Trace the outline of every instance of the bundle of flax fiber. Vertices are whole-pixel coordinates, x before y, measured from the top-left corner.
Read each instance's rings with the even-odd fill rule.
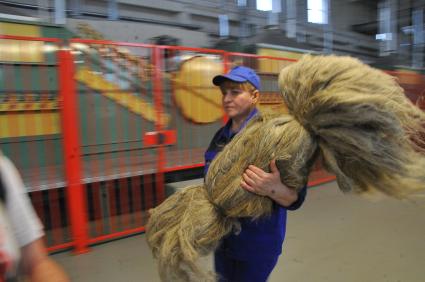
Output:
[[[323,56],[305,56],[299,61],[282,70],[279,77],[279,86],[285,102],[289,110],[289,114],[262,114],[255,118],[224,149],[211,164],[204,185],[188,187],[174,194],[152,211],[147,227],[147,240],[157,260],[162,281],[213,281],[217,277],[198,266],[197,259],[214,251],[222,237],[238,229],[238,218],[252,216],[253,220],[270,214],[272,203],[269,198],[252,194],[239,187],[243,172],[251,163],[269,172],[269,162],[275,157],[284,183],[289,187],[298,190],[306,184],[311,167],[317,157],[321,157],[327,170],[336,175],[339,188],[345,192],[350,191],[360,194],[368,194],[375,191],[399,198],[403,198],[414,192],[425,189],[425,157],[421,148],[423,142],[416,137],[424,133],[425,114],[409,102],[393,77],[349,57]]]

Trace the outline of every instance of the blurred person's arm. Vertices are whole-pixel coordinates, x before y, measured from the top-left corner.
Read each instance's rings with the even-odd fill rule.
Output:
[[[29,280],[34,282],[43,281],[49,282],[54,281],[60,282],[69,280],[61,267],[48,256],[46,248],[42,239],[44,235],[43,227],[33,208],[30,200],[25,190],[24,184],[20,176],[18,171],[11,161],[0,154],[0,171],[5,190],[6,197],[5,202],[7,213],[13,234],[21,251],[21,260],[23,273]]]
[[[53,260],[48,256],[44,243],[42,239],[39,239],[21,248],[22,252],[22,260],[23,270],[25,275],[29,281],[34,282],[65,282],[70,281],[62,268]]]

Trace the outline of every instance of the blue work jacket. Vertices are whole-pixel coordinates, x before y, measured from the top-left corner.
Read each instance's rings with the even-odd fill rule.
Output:
[[[240,218],[241,228],[240,234],[230,234],[223,239],[219,248],[229,256],[241,260],[249,260],[253,258],[257,259],[262,258],[266,259],[273,258],[280,255],[282,251],[282,247],[285,236],[286,228],[287,210],[294,210],[299,208],[304,201],[306,194],[306,186],[299,193],[297,201],[287,208],[281,206],[275,203],[273,205],[273,210],[270,216],[256,220],[249,218]],[[229,120],[226,125],[217,131],[204,155],[205,159],[204,177],[206,174],[210,164],[216,156],[232,139],[238,132],[231,132],[231,120]],[[255,108],[250,114],[241,127],[241,129],[245,127],[249,120],[259,113]]]

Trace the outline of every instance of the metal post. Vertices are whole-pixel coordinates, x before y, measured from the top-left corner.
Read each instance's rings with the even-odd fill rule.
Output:
[[[277,27],[279,24],[279,15],[281,11],[281,5],[280,0],[272,0],[272,8],[268,13],[267,21],[267,25],[271,27]]]
[[[397,4],[395,0],[385,0],[378,3],[378,11],[379,29],[378,33],[380,41],[380,56],[384,56],[388,55],[393,52],[397,51],[397,39],[398,35],[397,26]]]
[[[422,68],[423,66],[424,55],[423,52],[424,39],[423,16],[423,9],[417,9],[412,12],[413,33],[413,41],[412,52],[413,50],[412,59],[412,67],[418,68]]]
[[[82,1],[84,0],[71,0],[71,14],[73,17],[77,17],[81,16],[81,9]]]
[[[391,37],[390,44],[390,48],[392,52],[397,52],[398,48],[398,5],[397,0],[390,0],[390,11],[391,15],[390,22],[390,27]]]
[[[108,0],[108,19],[111,20],[118,20],[119,18],[118,9],[117,0]]]
[[[243,39],[249,36],[248,23],[247,25],[248,18],[247,14],[248,12],[247,1],[245,0],[238,0],[237,5],[238,5],[239,25],[239,37],[241,40],[242,43]]]
[[[286,36],[289,38],[295,38],[296,36],[296,29],[297,17],[296,0],[287,0],[286,5]]]
[[[330,14],[331,0],[327,0],[323,1],[324,5],[323,9],[324,25],[324,34],[323,38],[324,42],[324,52],[328,54],[332,53],[333,49],[333,33],[331,19]]]
[[[71,227],[71,233],[74,240],[74,252],[78,254],[87,252],[88,237],[86,203],[83,191],[83,186],[81,182],[82,176],[82,172],[79,131],[78,105],[76,94],[76,84],[74,78],[74,64],[73,57],[70,50],[60,50],[58,53],[59,69],[59,83],[61,102],[62,100],[61,114],[63,137],[64,159],[65,173],[67,184],[66,192],[68,199],[69,214]]]
[[[64,24],[66,23],[65,6],[65,0],[55,0],[55,4],[54,21],[55,24]]]
[[[221,13],[223,13],[218,16],[219,24],[219,34],[220,38],[225,38],[229,37],[230,32],[229,31],[229,19],[227,14],[226,13],[226,8],[225,10],[226,2],[225,0],[221,0]]]
[[[297,42],[306,42],[307,40],[307,31],[305,27],[306,26],[307,12],[308,14],[307,5],[307,1],[295,1],[295,5],[297,6],[296,12],[297,16],[297,22],[298,20],[303,23],[302,24],[297,26],[296,39]]]
[[[50,20],[49,3],[49,1],[47,0],[39,0],[37,1],[38,5],[38,17],[44,21],[46,22],[50,22],[51,18]]]
[[[228,16],[224,14],[220,15],[219,16],[219,34],[220,38],[227,38],[229,35],[229,23]]]
[[[163,61],[161,49],[158,46],[153,49],[153,58],[154,72],[153,87],[154,101],[156,113],[156,119],[155,128],[157,132],[161,132],[164,127],[162,123],[163,109],[163,98],[162,79]],[[164,180],[164,171],[166,162],[165,157],[165,148],[162,144],[158,144],[159,146],[157,149],[157,169],[156,173],[155,178],[157,197],[158,204],[165,199]]]
[[[328,24],[326,25],[324,25],[324,34],[323,38],[324,42],[324,53],[330,54],[333,50],[333,36],[332,27]]]

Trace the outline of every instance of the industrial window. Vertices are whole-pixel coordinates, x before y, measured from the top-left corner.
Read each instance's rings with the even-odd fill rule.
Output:
[[[312,23],[323,24],[327,24],[328,22],[328,18],[329,4],[328,0],[308,0],[307,5],[308,18],[308,22]]]
[[[237,0],[237,6],[242,7],[247,6],[247,0]]]
[[[272,9],[272,0],[257,0],[256,3],[256,8],[257,10],[266,11],[271,11]]]

